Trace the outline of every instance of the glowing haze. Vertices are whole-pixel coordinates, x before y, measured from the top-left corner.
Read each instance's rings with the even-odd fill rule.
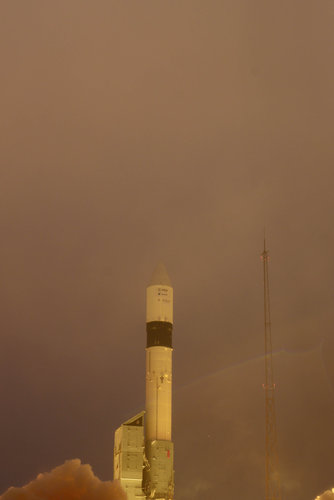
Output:
[[[13,487],[9,488],[0,498],[2,500],[88,500],[126,500],[126,496],[119,484],[115,481],[110,481],[102,482],[95,476],[90,466],[81,464],[80,459],[67,460],[64,464],[54,468],[51,472],[39,474],[36,479],[21,488]]]
[[[0,316],[1,320],[0,371],[1,413],[0,492],[25,483],[71,457],[80,457],[103,480],[112,480],[113,430],[145,407],[145,289],[157,261],[164,261],[174,287],[173,416],[173,439],[175,443],[175,497],[179,500],[211,500],[215,498],[258,500],[264,496],[263,304],[261,253],[264,224],[271,258],[270,273],[275,379],[277,386],[277,417],[283,500],[310,500],[333,485],[334,399],[333,277],[334,273],[334,193],[334,0],[185,0],[179,1],[55,0],[4,0],[0,2],[0,231]]]
[[[322,495],[317,496],[315,500],[334,500],[334,488],[331,489],[333,490],[328,490],[321,494]]]

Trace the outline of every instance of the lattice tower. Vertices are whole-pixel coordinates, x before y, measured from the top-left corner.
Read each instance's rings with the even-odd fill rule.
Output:
[[[265,382],[264,386],[265,394],[265,500],[281,500],[281,491],[277,443],[276,415],[275,408],[275,387],[273,370],[272,353],[271,323],[270,310],[269,281],[268,267],[269,255],[264,239],[264,249],[261,255],[263,263],[264,285],[264,327],[265,349]]]

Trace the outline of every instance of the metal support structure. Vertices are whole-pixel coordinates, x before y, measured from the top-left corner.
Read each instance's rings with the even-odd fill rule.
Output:
[[[264,249],[261,255],[263,263],[264,287],[264,326],[265,348],[265,382],[264,386],[265,392],[265,500],[281,500],[281,491],[277,443],[276,415],[275,408],[275,386],[273,373],[272,352],[271,326],[270,307],[269,284],[268,264],[269,260],[269,254],[264,239]]]

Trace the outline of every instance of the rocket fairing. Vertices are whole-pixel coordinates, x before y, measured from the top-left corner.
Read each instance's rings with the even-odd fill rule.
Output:
[[[159,264],[154,271],[146,292],[146,329],[147,333],[146,356],[146,404],[145,427],[145,452],[149,465],[144,469],[143,484],[144,491],[148,498],[163,499],[172,499],[174,490],[173,451],[173,444],[171,440],[172,416],[172,341],[173,319],[173,289],[166,270],[163,264]]]

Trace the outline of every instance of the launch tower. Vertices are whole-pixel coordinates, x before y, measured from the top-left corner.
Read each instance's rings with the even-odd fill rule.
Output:
[[[281,500],[281,494],[277,444],[276,416],[275,405],[275,386],[273,373],[272,352],[271,326],[270,307],[269,284],[268,264],[269,260],[269,254],[264,239],[264,249],[261,255],[263,263],[264,287],[264,326],[265,348],[265,382],[264,386],[265,392],[265,481],[265,500]]]

